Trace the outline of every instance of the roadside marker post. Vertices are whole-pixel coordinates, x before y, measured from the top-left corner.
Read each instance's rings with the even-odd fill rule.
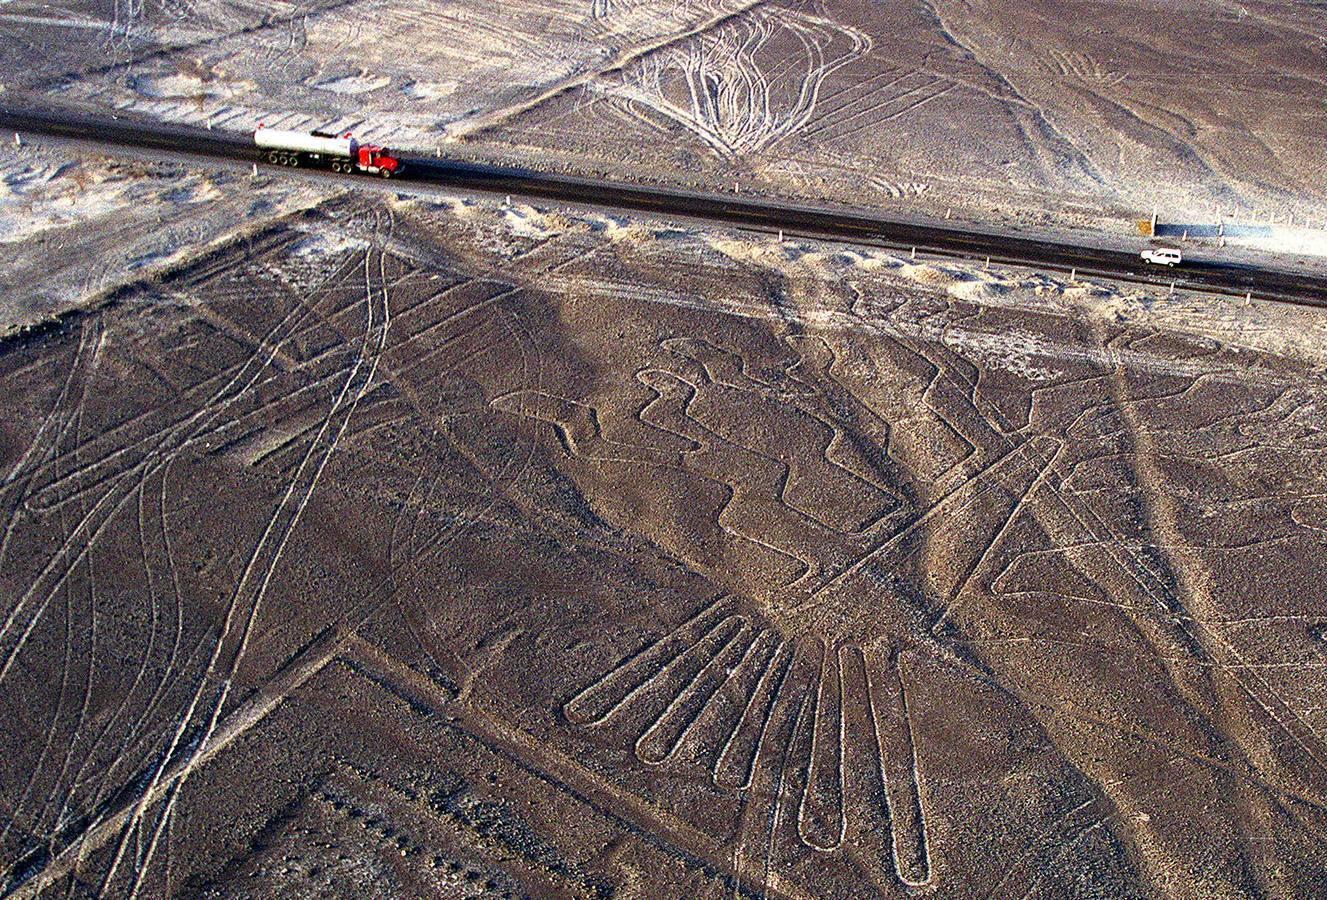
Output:
[[[910,258],[914,261],[916,258],[916,246],[912,246]]]
[[[1077,283],[1076,267],[1071,269],[1071,274],[1070,283]]]
[[[18,132],[14,132],[14,143],[15,147],[22,148],[22,140]]]

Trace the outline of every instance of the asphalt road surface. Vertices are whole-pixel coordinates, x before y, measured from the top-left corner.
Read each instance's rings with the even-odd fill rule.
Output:
[[[883,246],[931,254],[1078,273],[1082,275],[1303,304],[1327,307],[1327,277],[1307,272],[1234,263],[1201,256],[1188,256],[1181,267],[1170,269],[1144,264],[1136,253],[1081,244],[1063,243],[997,232],[888,218],[869,211],[787,204],[762,199],[580,178],[525,169],[403,155],[405,170],[396,180],[529,198],[650,213],[658,216],[700,220],[764,232]],[[71,111],[0,105],[0,128],[120,146],[156,150],[187,157],[265,162],[248,134]],[[365,177],[327,174],[330,179]]]

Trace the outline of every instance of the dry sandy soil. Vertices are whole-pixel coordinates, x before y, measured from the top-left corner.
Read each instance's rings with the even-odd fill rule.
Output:
[[[693,234],[638,222],[350,194],[296,212],[1,347],[0,720],[3,884],[17,896],[772,896],[1311,896],[1327,890],[1327,618],[1321,604],[1327,510],[1325,320],[1317,311],[1142,295],[1011,272],[982,273],[838,247]]]
[[[1327,895],[1327,417],[1327,316],[1317,310],[1159,292],[624,218],[393,194],[384,187],[207,170],[30,146],[0,165],[0,896],[375,897],[1302,897]],[[1254,2],[821,2],[573,0],[488,3],[11,2],[0,4],[4,91],[230,127],[328,125],[463,155],[776,195],[1118,230],[1155,201],[1196,221],[1236,206],[1312,222],[1325,216],[1322,4]]]
[[[1134,218],[1157,206],[1169,222],[1213,222],[1217,217],[1327,223],[1327,142],[1321,100],[1327,89],[1327,34],[1321,2],[1272,0],[1063,0],[880,2],[856,0],[506,0],[498,13],[489,0],[457,0],[440,4],[362,0],[260,3],[212,0],[137,3],[13,0],[0,9],[0,35],[14,51],[0,78],[9,89],[240,130],[268,124],[348,127],[399,145],[591,173],[762,193],[1026,223],[1132,231]]]

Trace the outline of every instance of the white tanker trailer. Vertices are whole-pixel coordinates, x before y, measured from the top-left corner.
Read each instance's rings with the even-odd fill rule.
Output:
[[[403,167],[401,160],[385,147],[369,144],[361,144],[350,134],[339,135],[315,131],[310,133],[270,128],[260,124],[254,135],[255,143],[271,164],[297,166],[302,164],[326,166],[336,172],[376,174],[387,179],[400,173]]]

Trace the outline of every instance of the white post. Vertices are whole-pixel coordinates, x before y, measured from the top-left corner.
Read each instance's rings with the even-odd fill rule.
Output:
[[[18,132],[14,132],[14,141],[15,147],[22,147],[22,140]]]
[[[1154,207],[1153,213],[1151,219],[1151,232],[1153,236],[1155,236],[1158,222],[1158,210]]]
[[[1169,291],[1169,296],[1173,297],[1175,293],[1176,281],[1172,280]]]
[[[1187,243],[1188,239],[1188,233],[1187,229],[1185,229],[1182,236],[1182,241]]]
[[[916,248],[914,245],[911,250],[911,253],[910,258],[914,260],[916,259]]]
[[[1246,307],[1251,305],[1251,291],[1246,292]]]
[[[1076,267],[1071,269],[1071,276],[1070,280],[1072,284],[1077,282],[1076,271]]]
[[[948,208],[947,207],[945,217],[948,221],[951,217],[952,212],[952,208]]]
[[[778,234],[778,241],[780,244],[784,243],[784,233],[782,229],[779,229]]]
[[[990,263],[991,259],[989,255],[988,255],[985,260],[984,270],[988,271],[990,267]]]
[[[258,166],[256,162],[252,165],[252,177],[257,177],[259,173],[258,172]]]

